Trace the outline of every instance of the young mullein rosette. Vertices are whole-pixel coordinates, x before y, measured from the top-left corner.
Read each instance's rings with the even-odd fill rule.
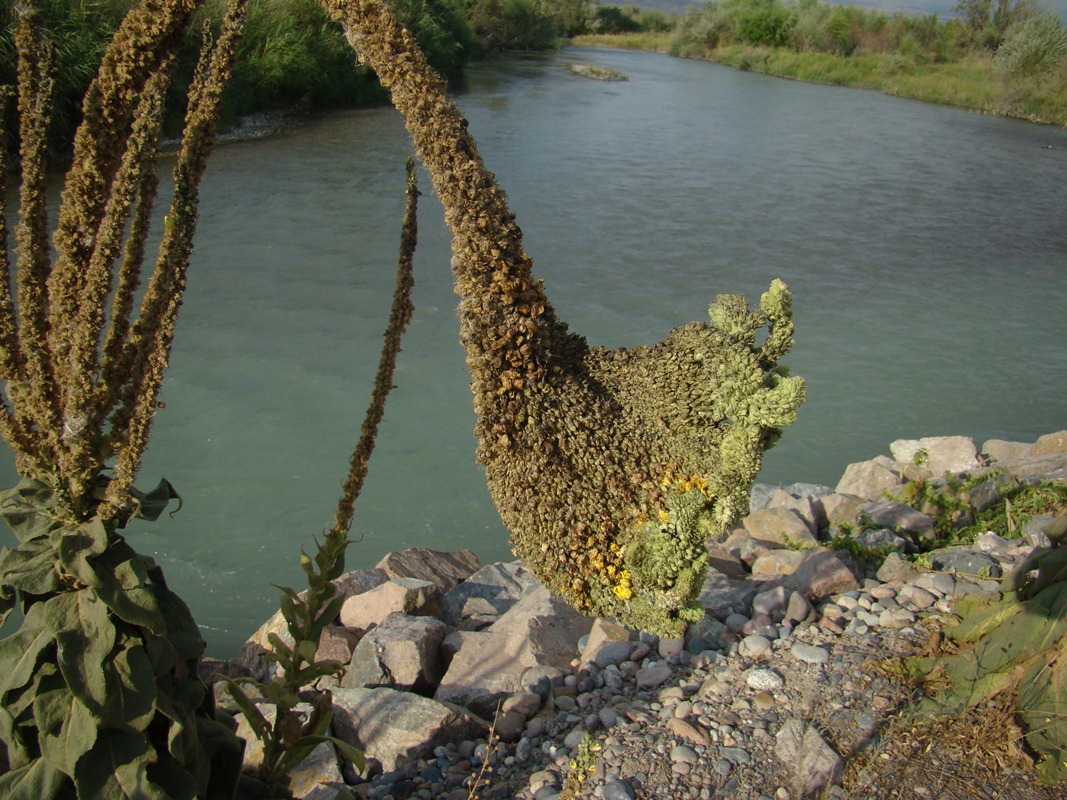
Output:
[[[217,39],[204,50],[191,85],[171,201],[154,264],[134,315],[157,181],[156,171],[162,109],[169,79],[198,0],[143,0],[131,9],[104,53],[97,76],[87,91],[54,233],[50,237],[45,206],[46,129],[50,120],[55,61],[35,3],[19,1],[17,5],[18,109],[21,177],[14,263],[9,263],[6,187],[0,187],[0,378],[5,382],[0,431],[14,451],[21,483],[0,496],[0,511],[19,543],[0,552],[0,600],[4,619],[17,605],[24,614],[20,627],[0,643],[0,795],[11,800],[231,797],[240,770],[241,744],[214,716],[213,699],[195,673],[204,644],[186,605],[170,590],[154,561],[135,552],[119,532],[134,518],[154,519],[176,495],[167,482],[145,494],[132,487],[146,446],[185,284],[195,225],[199,182],[213,141],[217,109],[243,19],[245,0],[231,0]]]
[[[793,421],[805,392],[803,380],[787,376],[777,363],[793,344],[789,291],[776,280],[754,311],[738,296],[722,296],[711,305],[710,323],[683,325],[655,346],[613,350],[593,347],[558,319],[524,249],[522,233],[495,178],[482,161],[465,120],[413,40],[381,0],[321,0],[388,89],[429,172],[453,235],[453,271],[460,302],[460,336],[466,350],[477,419],[478,457],[485,468],[490,492],[511,535],[513,549],[545,584],[587,614],[614,616],[635,627],[675,636],[698,612],[695,601],[703,576],[703,537],[720,533],[747,508],[747,496],[766,449],[776,441],[780,427]],[[704,476],[708,489],[686,499],[670,498],[659,482],[666,472]],[[655,529],[659,510],[673,511],[665,530]]]

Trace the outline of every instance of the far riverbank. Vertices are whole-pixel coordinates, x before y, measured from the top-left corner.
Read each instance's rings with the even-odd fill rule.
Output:
[[[894,96],[962,108],[996,116],[1002,116],[1044,124],[1067,126],[1067,92],[1051,89],[1021,98],[1017,89],[1004,82],[994,70],[992,54],[972,54],[952,63],[917,63],[898,54],[873,52],[848,56],[819,52],[797,51],[790,48],[732,44],[707,50],[698,56],[687,54],[686,58],[698,58],[742,70],[808,82],[875,90]],[[677,56],[672,47],[672,33],[644,33],[576,36],[569,43],[577,47],[599,47],[657,52]]]

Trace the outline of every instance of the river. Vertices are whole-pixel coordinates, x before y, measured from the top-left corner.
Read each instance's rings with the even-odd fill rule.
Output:
[[[809,381],[809,401],[767,459],[761,481],[835,483],[846,464],[883,453],[894,438],[946,434],[1026,440],[1067,426],[1067,131],[852,90],[799,83],[654,54],[569,49],[557,54],[502,58],[472,66],[460,101],[487,162],[507,191],[557,314],[594,343],[624,346],[659,340],[675,325],[704,318],[716,293],[742,293],[754,302],[775,276],[793,289],[798,344],[787,362]],[[369,394],[392,287],[409,144],[392,108],[320,115],[263,140],[227,144],[215,152],[204,183],[196,252],[163,399],[140,482],[146,488],[164,475],[183,493],[184,507],[175,517],[130,529],[131,543],[159,560],[172,586],[189,602],[214,655],[226,656],[277,607],[275,584],[302,586],[297,554],[329,523]],[[372,566],[385,551],[407,547],[472,548],[486,561],[509,557],[506,539],[474,460],[473,415],[457,329],[442,212],[424,175],[414,316],[356,520],[349,566]],[[589,61],[627,73],[628,82],[599,82],[575,76],[565,66]]]

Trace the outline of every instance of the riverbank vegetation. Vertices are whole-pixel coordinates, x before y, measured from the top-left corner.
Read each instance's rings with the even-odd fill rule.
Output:
[[[651,31],[636,24],[625,32],[578,37],[574,42],[656,50],[683,57],[708,59],[740,69],[804,80],[880,90],[889,94],[1043,122],[1067,124],[1067,30],[1058,16],[1034,0],[960,0],[956,7],[957,18],[941,19],[934,15],[916,16],[824,3],[817,0],[723,0],[692,9],[674,19],[669,33]]]
[[[1067,32],[1060,18],[1034,0],[959,0],[955,17],[917,16],[803,0],[718,0],[671,15],[632,4],[613,5],[595,0],[394,0],[389,4],[414,35],[433,66],[451,80],[458,81],[468,60],[502,51],[551,49],[564,42],[666,52],[676,56],[708,59],[738,68],[796,79],[874,89],[895,95],[1039,121],[1067,124]],[[338,25],[327,16],[318,0],[250,0],[245,30],[221,112],[223,126],[252,113],[377,105],[388,101],[372,70],[355,58]],[[56,152],[70,152],[73,132],[81,118],[80,101],[108,40],[133,0],[42,0],[39,5],[57,52],[55,103],[49,138]],[[222,16],[223,0],[209,0],[198,13],[174,76],[165,129],[174,134],[205,30],[217,30]],[[14,3],[0,11],[0,85],[14,85]],[[8,119],[8,135],[18,135]]]

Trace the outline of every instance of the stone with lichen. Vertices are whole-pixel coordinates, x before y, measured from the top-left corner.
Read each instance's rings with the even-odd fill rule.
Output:
[[[594,348],[557,318],[523,248],[522,234],[492,173],[484,166],[464,119],[410,37],[380,0],[323,0],[353,43],[388,87],[442,201],[453,236],[453,270],[460,303],[460,336],[466,350],[477,421],[478,452],[494,502],[511,533],[513,550],[547,586],[588,615],[613,616],[634,627],[674,636],[697,616],[696,601],[705,574],[704,542],[747,512],[749,490],[761,465],[763,452],[776,441],[781,427],[792,422],[805,393],[804,383],[777,366],[793,344],[789,289],[776,279],[754,310],[738,295],[720,295],[709,308],[710,323],[692,323],[675,329],[659,344],[631,349]]]

